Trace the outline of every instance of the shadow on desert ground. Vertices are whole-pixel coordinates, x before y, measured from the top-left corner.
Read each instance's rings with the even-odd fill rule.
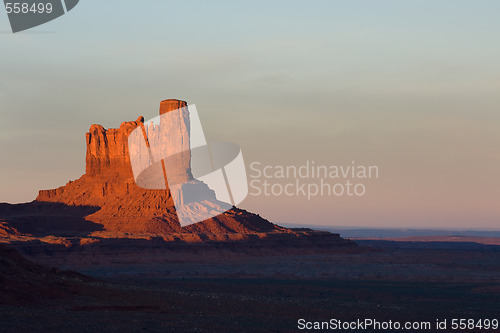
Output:
[[[93,264],[92,257],[75,253],[67,259],[65,268],[74,269],[96,278],[87,280],[75,276],[53,281],[60,284],[59,290],[68,291],[60,295],[41,296],[35,302],[23,304],[5,304],[1,306],[0,321],[4,332],[43,331],[91,332],[215,332],[280,332],[297,331],[297,321],[301,318],[311,321],[327,321],[333,318],[348,321],[368,318],[397,321],[430,321],[458,318],[487,319],[498,318],[500,289],[500,247],[495,246],[453,243],[420,244],[367,241],[364,244],[378,249],[354,254],[337,253],[295,254],[263,254],[228,251],[173,252],[144,263],[137,262],[136,258],[110,257],[107,263]],[[50,262],[49,255],[41,261]]]

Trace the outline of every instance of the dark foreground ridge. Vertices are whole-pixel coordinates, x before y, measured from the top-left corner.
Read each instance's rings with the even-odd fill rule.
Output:
[[[39,305],[44,304],[49,300],[65,298],[71,298],[74,294],[84,291],[86,284],[90,284],[96,280],[75,272],[67,271],[63,271],[56,268],[51,268],[36,264],[24,258],[14,249],[4,245],[0,245],[0,304],[4,304],[20,306],[29,305]]]
[[[438,319],[448,321],[448,330],[426,330],[450,332],[451,319],[462,318],[480,320],[498,318],[500,285],[498,281],[500,252],[495,247],[473,250],[463,250],[457,243],[455,249],[396,249],[391,247],[383,251],[351,255],[325,254],[296,254],[255,257],[233,253],[233,257],[224,255],[223,249],[205,257],[201,251],[188,262],[172,256],[171,262],[143,267],[131,275],[130,266],[123,274],[101,275],[101,280],[90,279],[79,274],[45,267],[29,262],[14,251],[0,246],[0,324],[3,332],[141,332],[298,332],[298,320],[315,321],[374,319],[379,321],[433,323]],[[152,274],[147,270],[153,266],[164,271],[159,275]],[[108,273],[113,268],[104,264],[95,268]],[[466,329],[459,332],[481,332],[477,329]],[[382,332],[367,327],[363,332]],[[421,332],[425,330],[405,330],[405,332]]]

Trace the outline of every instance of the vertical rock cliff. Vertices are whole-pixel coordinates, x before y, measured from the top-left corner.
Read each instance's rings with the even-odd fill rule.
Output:
[[[118,129],[106,129],[100,125],[92,125],[86,135],[87,148],[86,157],[86,175],[90,176],[105,175],[109,177],[115,176],[126,177],[131,177],[130,160],[128,154],[128,146],[127,141],[129,133],[138,126],[143,123],[143,117],[139,117],[136,121],[122,123]]]

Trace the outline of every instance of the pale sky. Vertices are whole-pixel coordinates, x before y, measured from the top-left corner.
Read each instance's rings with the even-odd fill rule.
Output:
[[[379,227],[500,228],[500,61],[500,1],[254,1],[243,4],[235,1],[111,1],[83,0],[72,11],[60,18],[26,32],[12,35],[4,9],[0,15],[0,115],[0,202],[22,202],[34,200],[39,189],[55,188],[79,177],[85,168],[85,133],[94,122],[109,127],[118,127],[122,121],[135,120],[141,114],[147,119],[157,116],[159,101],[168,98],[178,98],[196,104],[208,138],[238,143],[242,148],[246,164],[256,161],[271,165],[300,165],[309,159],[329,166],[356,163],[379,165],[381,178],[368,182],[366,195],[361,198],[318,197],[308,201],[301,197],[248,197],[240,206],[275,222],[306,224]]]

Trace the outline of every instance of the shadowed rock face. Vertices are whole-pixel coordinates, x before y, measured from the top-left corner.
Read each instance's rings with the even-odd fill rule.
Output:
[[[128,149],[128,135],[139,126],[144,126],[144,118],[140,117],[135,121],[123,122],[118,129],[106,129],[100,125],[92,125],[86,135],[87,150],[86,155],[86,173],[80,178],[56,189],[40,191],[36,201],[60,203],[70,206],[90,206],[100,208],[97,212],[87,215],[85,219],[103,226],[104,231],[128,233],[151,233],[158,234],[181,233],[205,233],[216,234],[237,233],[278,232],[290,233],[289,230],[275,225],[257,215],[235,208],[221,215],[199,223],[182,228],[178,222],[171,194],[169,189],[148,190],[138,187],[135,183],[131,167]],[[182,100],[163,100],[160,105],[160,115],[181,108],[187,108],[187,103]],[[182,123],[189,130],[189,121]],[[188,162],[185,172],[190,173]]]

